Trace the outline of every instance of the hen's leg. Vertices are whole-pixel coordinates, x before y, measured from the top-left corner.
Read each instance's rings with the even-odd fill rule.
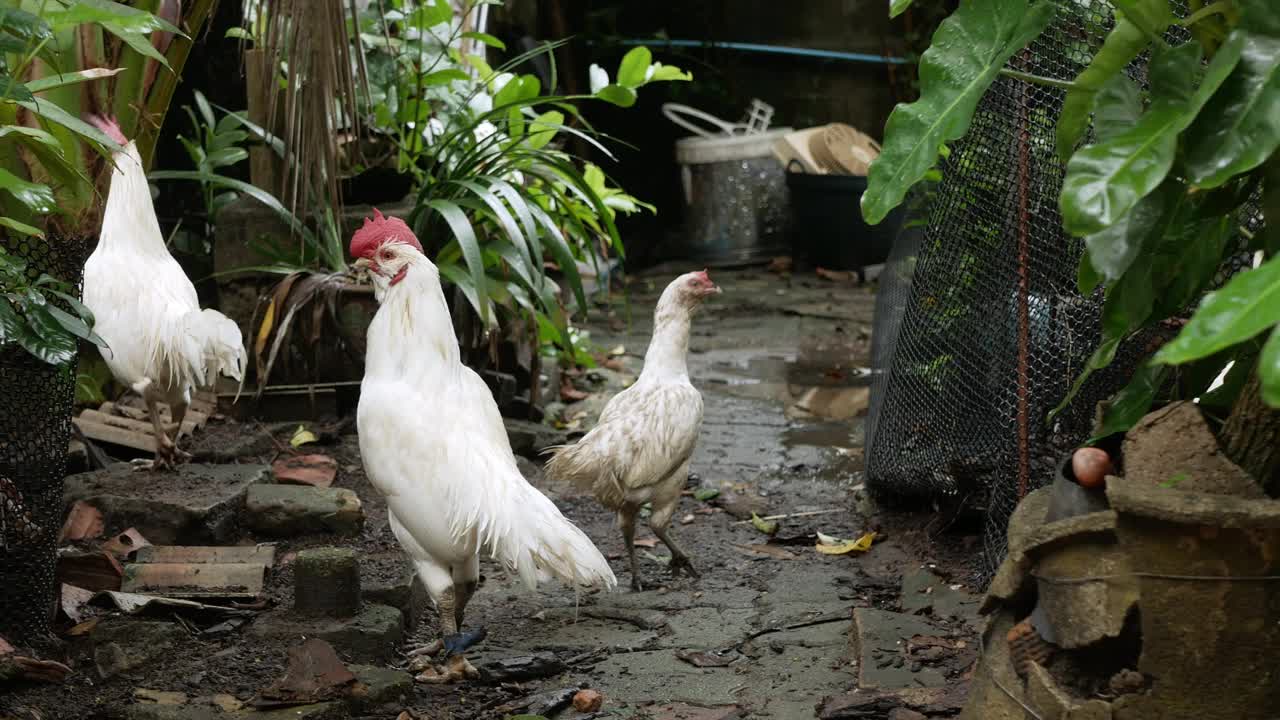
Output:
[[[633,591],[639,592],[643,589],[637,565],[636,554],[634,542],[635,528],[635,523],[637,508],[630,506],[624,506],[618,513],[619,522],[628,556],[631,575],[631,587]]]
[[[677,499],[655,510],[649,520],[650,526],[656,536],[668,547],[672,554],[672,558],[669,565],[673,575],[678,575],[681,568],[694,578],[699,576],[686,554],[671,535],[669,529],[669,524],[676,507]]]
[[[463,564],[452,568],[452,574],[455,592],[455,604],[454,611],[457,630],[461,631],[464,626],[464,615],[466,607],[479,584],[479,555],[476,554]]]

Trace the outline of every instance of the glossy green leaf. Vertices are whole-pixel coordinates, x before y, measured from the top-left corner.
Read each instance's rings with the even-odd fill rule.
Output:
[[[1088,128],[1090,115],[1101,90],[1114,80],[1122,79],[1133,87],[1135,99],[1138,91],[1124,76],[1123,69],[1151,43],[1146,34],[1117,10],[1117,22],[1089,64],[1075,79],[1066,94],[1056,125],[1056,138],[1058,154],[1064,161],[1070,158],[1077,144]],[[1099,116],[1097,127],[1109,127],[1108,121]],[[1148,0],[1167,6],[1166,0]]]
[[[150,35],[132,31],[115,22],[104,22],[99,25],[118,38],[137,53],[159,63],[167,69],[171,69],[167,59],[151,42]]]
[[[26,324],[24,320],[6,297],[0,294],[0,344],[18,341],[18,338],[27,333]]]
[[[1091,443],[1108,436],[1129,430],[1148,413],[1157,395],[1163,386],[1171,371],[1168,366],[1148,361],[1138,367],[1128,385],[1119,392],[1111,401],[1104,415],[1102,423]]]
[[[907,10],[912,4],[913,0],[890,0],[889,15],[890,19],[895,18]]]
[[[1257,168],[1280,147],[1280,23],[1275,20],[1277,9],[1270,0],[1244,0],[1245,11],[1240,24],[1231,34],[1218,53],[1229,50],[1239,54],[1239,61],[1186,134],[1187,149],[1185,163],[1191,182],[1204,187],[1217,187],[1235,175]]]
[[[239,147],[229,147],[214,151],[207,159],[209,164],[212,168],[218,168],[233,165],[242,161],[249,157],[247,149]]]
[[[29,331],[19,335],[16,339],[19,344],[32,355],[51,365],[63,365],[74,359],[77,347],[75,337],[64,329],[50,311],[49,306],[27,303],[24,309]]]
[[[617,75],[616,84],[626,88],[634,88],[644,84],[646,72],[652,63],[652,52],[644,46],[637,46],[628,51],[620,63]]]
[[[34,93],[74,84],[100,79],[109,78],[123,71],[123,68],[93,68],[81,71],[59,74],[52,74],[29,81],[26,85],[29,90]]]
[[[39,16],[23,10],[11,7],[0,8],[0,29],[22,40],[37,43],[52,37],[52,31],[47,21]]]
[[[427,206],[438,213],[446,221],[459,245],[477,295],[475,303],[485,325],[491,324],[492,319],[488,311],[488,295],[484,276],[485,270],[479,246],[474,229],[463,211],[456,203],[441,199],[428,200]]]
[[[86,306],[77,298],[67,293],[57,290],[49,290],[47,291],[67,302],[74,312],[91,327],[96,323],[95,317],[91,310]]]
[[[1213,354],[1225,348],[1249,339],[1280,322],[1280,257],[1272,257],[1259,267],[1236,275],[1221,289],[1206,295],[1193,316],[1175,339],[1163,347],[1155,357],[1158,361],[1170,364],[1180,364]]]
[[[1054,4],[1043,0],[1030,5],[1024,0],[962,0],[958,9],[940,24],[929,49],[920,58],[921,97],[916,102],[897,106],[888,118],[882,152],[869,168],[868,187],[861,200],[862,215],[870,224],[878,224],[891,210],[900,205],[909,189],[922,179],[937,161],[939,147],[962,136],[967,130],[978,103],[1007,60],[1041,33],[1054,16]]]
[[[455,81],[465,81],[469,79],[469,75],[463,71],[455,68],[448,68],[429,73],[422,77],[423,86],[444,86]]]
[[[1265,403],[1274,408],[1280,408],[1280,327],[1272,330],[1269,338],[1264,346],[1260,356],[1257,369],[1261,383],[1262,397]]]
[[[70,334],[104,348],[106,347],[105,341],[93,331],[89,325],[83,320],[70,314],[49,303],[45,308],[60,326]]]
[[[505,50],[506,46],[503,42],[494,36],[486,33],[480,32],[469,31],[461,34],[463,38],[477,41],[499,50]]]
[[[617,106],[625,108],[633,106],[637,100],[637,96],[634,90],[615,84],[610,84],[600,89],[595,95],[598,98]]]
[[[22,83],[16,81],[10,77],[0,75],[0,97],[7,100],[30,101],[34,99],[32,92],[27,86]]]
[[[652,67],[653,71],[647,82],[674,81],[691,81],[693,77],[692,73],[683,70],[675,66],[656,63]]]
[[[1142,249],[1144,240],[1152,231],[1169,207],[1170,194],[1156,191],[1141,199],[1131,211],[1109,226],[1085,238],[1087,254],[1092,267],[1108,282],[1113,282],[1122,276]]]
[[[1122,72],[1112,77],[1098,92],[1094,101],[1094,130],[1095,142],[1108,142],[1136,124],[1143,114],[1143,101],[1139,87]]]
[[[549,111],[539,115],[531,122],[528,136],[526,141],[532,149],[541,149],[551,142],[554,138],[559,127],[563,126],[564,120],[564,115],[557,111]]]
[[[148,34],[157,30],[169,32],[185,37],[181,30],[161,18],[150,13],[132,8],[120,3],[109,0],[76,0],[63,10],[55,10],[44,13],[44,17],[55,30],[74,27],[85,23],[112,24],[122,31],[135,34]]]
[[[1074,400],[1085,383],[1091,376],[1093,372],[1109,366],[1114,359],[1121,341],[1119,337],[1111,337],[1103,340],[1091,355],[1065,396],[1060,402],[1048,415],[1048,420],[1051,421]]]
[[[1086,296],[1091,295],[1102,282],[1102,275],[1093,267],[1088,251],[1082,253],[1077,272],[1077,284],[1080,294]]]
[[[61,148],[56,138],[48,132],[42,129],[29,127],[18,125],[2,125],[0,128],[0,140],[10,135],[18,136],[18,141],[28,141],[37,142],[53,148]]]
[[[1126,16],[1137,26],[1147,33],[1152,40],[1160,40],[1169,26],[1174,22],[1174,17],[1168,0],[1113,0],[1114,6]]]
[[[123,149],[117,143],[104,133],[93,126],[72,115],[53,102],[46,100],[37,99],[33,101],[24,101],[16,103],[48,121],[58,124],[79,135],[88,139],[109,150],[116,150]]]
[[[55,208],[56,203],[52,189],[47,185],[29,182],[14,175],[0,166],[0,191],[4,191],[10,194],[27,208],[33,212],[40,214],[46,214],[52,212]]]
[[[1221,82],[1234,64],[1229,54],[1220,52],[1211,63],[1198,90],[1194,83],[1200,64],[1200,47],[1193,42],[1178,47],[1153,53],[1151,67],[1152,103],[1137,123],[1119,135],[1077,151],[1069,161],[1060,199],[1064,227],[1074,235],[1082,236],[1097,232],[1113,224],[1163,181],[1173,164],[1178,146],[1178,135],[1194,120],[1195,114]]]
[[[19,234],[43,239],[45,236],[44,232],[38,228],[31,226],[9,217],[4,217],[0,216],[0,226],[7,227]]]

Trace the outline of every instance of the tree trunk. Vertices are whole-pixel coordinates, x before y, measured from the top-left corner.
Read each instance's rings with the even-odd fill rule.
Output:
[[[1254,477],[1272,497],[1280,496],[1280,410],[1268,407],[1262,399],[1260,379],[1254,371],[1244,387],[1220,433],[1220,443],[1229,458]]]

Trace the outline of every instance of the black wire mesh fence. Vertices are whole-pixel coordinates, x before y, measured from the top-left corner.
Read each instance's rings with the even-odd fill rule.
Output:
[[[57,600],[56,571],[56,545],[62,517],[62,491],[70,437],[75,388],[74,366],[55,368],[36,359],[14,344],[0,345],[0,635],[14,642],[38,643],[49,630]],[[79,287],[87,248],[82,240],[71,240],[0,237],[6,252],[26,260],[32,281],[44,273]]]
[[[1001,76],[982,98],[969,130],[942,165],[942,179],[925,199],[915,194],[916,218],[900,235],[880,281],[872,351],[875,370],[867,433],[869,486],[881,503],[918,505],[948,499],[984,508],[985,571],[992,574],[1004,555],[1006,522],[1021,496],[1052,481],[1058,459],[1091,435],[1097,404],[1124,386],[1138,365],[1176,332],[1173,328],[1157,328],[1126,341],[1108,369],[1095,373],[1050,425],[1045,418],[1063,399],[1101,339],[1102,291],[1084,297],[1077,291],[1077,272],[1084,242],[1065,233],[1057,205],[1065,169],[1055,152],[1055,125],[1065,92],[1061,90]],[[1114,23],[1113,7],[1103,0],[1060,0],[1054,21],[1042,35],[1008,62],[1010,69],[1059,80],[1072,80],[1087,64]],[[1133,79],[1145,85],[1145,56],[1126,68]],[[1174,44],[1190,39],[1186,32],[1175,28],[1167,39]]]

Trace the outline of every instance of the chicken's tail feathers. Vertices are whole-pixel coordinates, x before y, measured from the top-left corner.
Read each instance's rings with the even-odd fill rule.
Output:
[[[591,461],[586,445],[580,440],[578,443],[552,446],[543,450],[541,454],[553,456],[545,463],[544,470],[547,477],[559,482],[566,482],[583,491],[592,491],[595,485],[600,471],[600,463]]]
[[[199,378],[198,383],[203,387],[212,387],[220,373],[238,381],[243,381],[247,357],[240,329],[234,322],[218,311],[207,309],[187,314],[184,318],[187,337],[194,339],[198,355],[190,359]]]
[[[521,479],[518,492],[508,499],[503,509],[478,527],[480,540],[493,556],[514,571],[529,589],[535,589],[539,583],[553,577],[574,586],[614,588],[618,582],[607,561],[587,535],[562,514],[550,499]]]

